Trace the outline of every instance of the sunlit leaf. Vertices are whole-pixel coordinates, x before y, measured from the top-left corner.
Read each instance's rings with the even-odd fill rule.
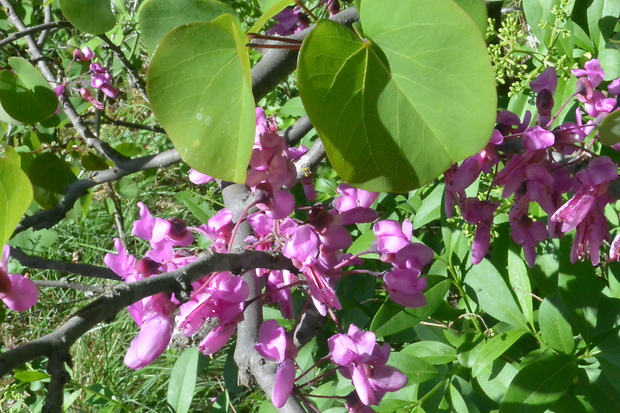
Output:
[[[32,187],[28,178],[17,163],[11,159],[15,153],[11,147],[5,147],[5,157],[0,158],[0,246],[6,244],[32,200]]]
[[[604,144],[609,146],[614,145],[620,143],[620,111],[615,111],[605,117],[599,128],[599,140]]]
[[[545,298],[539,308],[539,322],[541,335],[541,339],[556,350],[563,353],[568,354],[572,353],[575,347],[575,343],[571,326],[568,318],[565,313],[564,305],[561,299],[558,295],[553,295]]]
[[[424,1],[364,0],[360,13],[365,39],[360,39],[354,32],[332,21],[322,20],[303,43],[298,66],[299,91],[309,116],[322,139],[333,167],[346,182],[362,188],[377,191],[405,192],[429,182],[445,171],[451,164],[474,154],[483,148],[489,140],[495,119],[495,94],[494,79],[485,45],[479,30],[467,14],[451,0],[436,1],[429,8]]]
[[[190,410],[190,406],[193,398],[196,384],[198,366],[199,354],[197,347],[190,347],[185,349],[175,363],[170,377],[167,394],[167,402],[172,407],[176,413],[186,413]]]
[[[251,87],[249,57],[244,45],[244,36],[235,18],[230,15],[224,15],[210,23],[191,23],[177,28],[164,37],[154,55],[147,76],[147,91],[154,111],[184,161],[196,170],[219,179],[244,184],[255,134],[255,110]]]
[[[511,292],[506,283],[498,271],[488,260],[485,259],[477,265],[472,266],[465,278],[465,283],[474,289],[480,309],[499,320],[507,323],[519,329],[528,330],[527,320],[522,312],[519,308]]]

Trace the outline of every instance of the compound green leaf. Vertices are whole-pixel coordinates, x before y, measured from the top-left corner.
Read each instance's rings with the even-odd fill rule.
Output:
[[[153,56],[147,75],[147,92],[155,114],[167,132],[183,160],[196,170],[222,180],[244,184],[255,134],[255,109],[251,86],[249,57],[244,45],[244,36],[237,21],[233,16],[226,14],[209,23],[202,22],[192,23],[178,27],[164,37]]]
[[[488,143],[494,123],[496,99],[493,74],[484,42],[479,30],[468,15],[451,0],[434,1],[432,7],[422,0],[364,0],[360,13],[365,39],[339,24],[326,20],[321,21],[304,42],[300,54],[298,66],[299,92],[307,112],[323,142],[332,165],[344,180],[355,186],[374,191],[406,192],[433,180],[452,164],[476,153]]]
[[[139,12],[138,19],[142,37],[150,56],[155,50],[155,49],[164,36],[175,28],[185,24],[197,22],[209,22],[223,14],[235,14],[234,10],[228,5],[216,0],[149,0],[142,5]]]
[[[28,178],[14,159],[15,153],[11,147],[6,147],[4,157],[0,158],[0,246],[5,245],[11,236],[17,225],[29,206],[32,200],[32,187]]]
[[[10,65],[15,71],[5,70],[0,72],[0,103],[6,114],[14,120],[30,124],[36,123],[45,119],[54,114],[58,106],[58,100],[53,90],[37,69],[25,59],[17,57],[12,57],[8,59]]]
[[[577,364],[575,358],[565,355],[551,355],[526,365],[516,374],[511,383],[500,406],[499,413],[526,412],[542,412],[563,395],[571,384],[577,372]]]
[[[60,0],[60,7],[64,15],[71,24],[79,30],[93,34],[102,34],[114,28],[116,21],[114,14],[112,12],[109,0]]]
[[[599,140],[605,145],[611,146],[620,143],[620,111],[615,111],[608,115],[603,121],[599,129]]]
[[[473,288],[477,297],[480,310],[484,311],[498,320],[503,321],[519,329],[528,330],[527,320],[517,304],[505,281],[497,270],[488,260],[484,259],[479,264],[472,266],[465,278],[465,283]]]

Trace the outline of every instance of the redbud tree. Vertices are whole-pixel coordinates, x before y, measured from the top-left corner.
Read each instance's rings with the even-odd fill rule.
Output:
[[[97,294],[89,303],[65,315],[51,333],[18,343],[3,337],[0,372],[10,390],[1,408],[56,412],[75,404],[92,408],[80,380],[74,346],[95,328],[127,313],[134,329],[121,354],[103,355],[128,375],[138,374],[172,354],[176,356],[165,399],[130,402],[131,395],[110,392],[96,402],[111,410],[234,411],[242,386],[262,390],[241,408],[260,412],[620,411],[620,267],[619,201],[620,99],[619,3],[614,1],[526,0],[509,4],[471,0],[246,1],[188,0],[111,1],[107,0],[1,1],[0,121],[3,153],[0,163],[0,245],[4,245],[0,267],[0,320],[12,328],[21,322],[18,313],[35,313],[48,288],[68,288]],[[95,192],[108,187],[111,236],[96,239],[100,255],[85,263],[74,250],[72,262],[50,259],[42,237],[71,220],[89,222]],[[174,170],[184,189],[174,196],[182,205],[180,216],[159,214],[152,197],[142,196],[131,176]],[[227,356],[227,378],[205,401],[193,396],[207,361]],[[54,283],[43,279],[41,269],[62,273]],[[91,279],[106,285],[93,290]]]

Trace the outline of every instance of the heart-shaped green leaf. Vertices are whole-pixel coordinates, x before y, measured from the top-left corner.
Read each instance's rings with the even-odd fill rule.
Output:
[[[245,38],[236,19],[230,15],[224,15],[209,23],[200,22],[180,26],[164,37],[153,56],[147,75],[147,91],[153,110],[174,144],[183,160],[196,170],[222,180],[244,183],[255,134],[255,108],[251,87],[249,55],[244,45]]]
[[[36,123],[45,119],[52,115],[58,107],[58,100],[56,95],[48,83],[43,77],[40,72],[25,59],[17,57],[12,57],[8,59],[10,65],[16,71],[5,70],[0,72],[0,103],[6,114],[15,120],[30,124]]]
[[[0,194],[3,194],[0,198],[0,247],[7,243],[17,225],[31,203],[32,197],[32,188],[29,179],[21,169],[19,165],[19,157],[14,151],[12,147],[6,147],[4,157],[0,158]]]
[[[199,22],[209,22],[223,14],[235,14],[234,10],[228,5],[216,0],[149,0],[141,6],[139,13],[139,23],[142,37],[149,53],[152,54],[159,43],[167,33],[179,26],[190,23]]]
[[[71,24],[79,30],[93,34],[102,34],[114,28],[116,22],[115,17],[112,12],[109,0],[60,0],[60,7],[64,15]]]
[[[480,151],[490,139],[495,118],[496,106],[495,83],[485,44],[479,30],[468,15],[451,0],[434,1],[431,8],[423,0],[364,0],[360,13],[365,39],[361,39],[351,31],[331,21],[321,21],[304,42],[299,57],[299,90],[306,110],[323,142],[332,165],[345,181],[367,190],[402,192],[418,187],[434,179],[454,163]]]

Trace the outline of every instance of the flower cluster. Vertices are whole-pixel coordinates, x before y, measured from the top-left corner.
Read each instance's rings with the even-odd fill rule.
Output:
[[[466,197],[465,190],[483,173],[488,173],[500,163],[504,166],[495,176],[491,186],[502,187],[502,197],[506,199],[512,196],[513,200],[508,216],[513,240],[523,247],[526,260],[530,268],[535,265],[537,244],[549,237],[561,237],[569,231],[576,230],[571,255],[572,263],[589,257],[593,265],[597,265],[601,258],[600,249],[610,237],[604,207],[618,199],[613,186],[618,177],[617,165],[608,157],[595,155],[589,149],[597,138],[596,129],[609,114],[618,110],[618,96],[620,92],[620,79],[613,80],[607,87],[607,93],[598,89],[603,85],[604,73],[598,60],[594,59],[585,64],[585,68],[571,71],[578,79],[575,97],[581,104],[574,114],[575,121],[555,125],[559,113],[553,113],[554,99],[558,78],[554,68],[548,68],[529,86],[536,95],[536,106],[538,113],[532,126],[532,114],[528,111],[522,120],[512,112],[503,111],[498,114],[496,127],[489,143],[481,152],[452,167],[446,174],[446,215],[451,216],[455,204],[459,207],[463,219],[476,227],[472,251],[472,262],[477,265],[489,251],[491,225],[500,201],[487,198]],[[547,215],[547,221],[535,220],[529,214],[531,203],[536,203]],[[609,258],[616,259],[619,255],[613,250],[620,240],[614,240]],[[565,203],[565,194],[572,194]],[[614,149],[620,150],[620,145],[613,145]]]
[[[112,77],[108,70],[96,62],[90,64],[88,74],[90,74],[90,87],[101,90],[105,95],[112,99],[118,98],[120,91],[112,85]],[[59,96],[65,93],[66,89],[69,84],[74,84],[81,97],[91,103],[95,108],[100,109],[104,108],[103,104],[94,97],[91,90],[83,86],[84,82],[80,80],[74,80],[70,82],[64,82],[54,88],[55,93]],[[73,61],[82,62],[91,62],[95,56],[93,51],[86,46],[81,49],[76,49],[73,54]]]
[[[350,324],[347,334],[337,334],[328,339],[328,344],[330,351],[330,356],[333,363],[341,367],[340,372],[344,377],[352,380],[359,400],[364,405],[378,405],[386,393],[399,390],[407,384],[407,377],[397,369],[386,365],[391,351],[389,344],[378,346],[374,333],[361,331],[356,325]]]
[[[420,243],[411,243],[413,227],[410,221],[404,219],[403,224],[390,220],[376,222],[373,228],[376,238],[376,247],[381,256],[382,261],[392,264],[395,268],[385,273],[383,278],[386,289],[391,299],[395,302],[406,307],[416,308],[426,306],[426,299],[422,292],[426,287],[426,278],[420,278],[422,268],[432,261],[434,254],[430,248]]]
[[[361,258],[346,252],[354,240],[346,226],[377,221],[378,213],[371,208],[379,195],[343,184],[336,189],[337,194],[330,205],[314,202],[314,190],[304,188],[311,205],[298,208],[305,221],[291,217],[296,208],[296,200],[289,190],[298,183],[295,162],[308,150],[304,147],[291,148],[277,132],[275,122],[266,116],[262,109],[256,109],[257,121],[255,142],[246,180],[248,186],[254,194],[253,209],[239,219],[247,221],[253,233],[245,239],[247,249],[280,252],[291,260],[298,272],[256,269],[256,276],[262,279],[265,289],[260,299],[266,304],[278,304],[284,318],[295,318],[292,289],[296,288],[307,294],[320,314],[335,317],[334,311],[342,308],[336,292],[336,285],[345,273],[342,269],[362,263]],[[205,354],[211,354],[221,349],[234,334],[242,317],[251,290],[242,278],[227,272],[208,274],[193,283],[189,299],[182,303],[175,295],[160,294],[146,298],[127,308],[141,331],[131,344],[124,363],[137,370],[150,363],[162,353],[168,344],[175,328],[188,337],[196,335],[207,321],[213,327],[197,346]],[[223,208],[201,227],[188,227],[182,220],[153,217],[145,205],[138,203],[140,217],[133,225],[133,235],[149,242],[151,249],[139,260],[128,254],[120,241],[115,239],[116,254],[106,254],[105,263],[128,283],[177,269],[197,259],[189,249],[197,233],[211,240],[210,249],[215,252],[230,251],[232,239],[236,230],[232,212]],[[339,334],[330,339],[331,359],[339,366],[344,376],[352,379],[359,397],[347,399],[349,404],[364,406],[377,404],[386,392],[398,390],[406,384],[406,377],[396,369],[385,365],[390,353],[390,347],[376,345],[374,333],[364,333],[352,325],[347,335]],[[387,292],[396,303],[411,307],[419,307],[425,304],[423,290],[426,285],[425,279],[420,277],[422,268],[432,260],[433,252],[426,246],[412,242],[412,224],[406,220],[402,227],[394,221],[378,221],[374,227],[378,246],[370,252],[379,252],[383,261],[392,265],[393,269],[382,275]],[[284,329],[273,319],[262,324],[255,349],[264,358],[277,363],[275,387],[271,396],[276,407],[283,407],[294,388],[297,350]],[[212,182],[213,178],[191,169],[190,180],[197,185]]]

